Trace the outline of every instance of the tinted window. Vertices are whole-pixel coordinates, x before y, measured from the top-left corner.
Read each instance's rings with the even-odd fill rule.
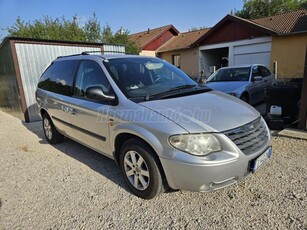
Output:
[[[57,61],[59,62],[54,62],[43,74],[38,84],[38,87],[52,92],[62,94],[67,96],[71,95],[74,76],[78,62],[79,61]]]
[[[97,86],[101,87],[103,91],[106,95],[110,95],[111,93],[111,87],[104,73],[101,68],[96,62],[92,61],[82,61],[78,70],[77,75],[74,91],[74,95],[80,97],[85,97],[85,92],[88,87],[93,86]]]
[[[259,66],[259,67],[261,70],[263,77],[267,77],[271,75],[270,71],[265,67],[263,66]]]
[[[166,92],[175,87],[186,85],[196,86],[196,83],[187,76],[186,74],[176,67],[166,62],[159,59],[153,58],[140,58],[136,57],[134,58],[123,58],[111,59],[103,62],[108,71],[123,93],[129,98],[144,98],[151,95]]]
[[[252,77],[261,76],[262,76],[262,73],[260,71],[258,66],[254,66],[252,69]]]
[[[240,67],[238,68],[224,68],[220,69],[214,73],[208,78],[207,82],[217,82],[236,81],[247,81],[249,80],[250,72],[250,68],[248,67]]]

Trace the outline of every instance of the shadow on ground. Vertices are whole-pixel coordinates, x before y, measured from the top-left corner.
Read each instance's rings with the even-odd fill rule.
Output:
[[[115,162],[115,161],[74,141],[66,137],[62,143],[55,145],[50,145],[47,141],[44,135],[42,126],[41,121],[37,122],[28,123],[22,122],[25,127],[30,131],[36,135],[37,135],[40,140],[39,143],[42,144],[47,144],[51,146],[65,154],[73,158],[86,165],[92,169],[110,180],[127,191],[130,192],[126,185],[121,173],[119,166]]]

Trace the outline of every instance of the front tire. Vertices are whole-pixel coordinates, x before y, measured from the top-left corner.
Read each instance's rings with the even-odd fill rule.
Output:
[[[120,167],[125,180],[128,186],[133,193],[139,197],[145,199],[151,199],[159,195],[163,190],[163,181],[161,173],[159,169],[158,163],[158,159],[152,149],[148,147],[145,143],[137,139],[130,139],[124,143],[121,149],[120,154]]]
[[[43,120],[42,121],[44,133],[47,140],[50,144],[57,144],[63,141],[64,137],[63,135],[58,132],[54,125],[49,116],[45,113],[43,116]]]

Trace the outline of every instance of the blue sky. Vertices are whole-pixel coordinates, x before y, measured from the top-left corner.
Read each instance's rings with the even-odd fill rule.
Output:
[[[81,21],[85,21],[91,17],[94,11],[103,27],[107,22],[115,33],[121,27],[130,31],[130,34],[165,25],[172,24],[181,32],[188,31],[189,28],[205,26],[210,27],[214,25],[233,9],[241,9],[243,5],[243,0],[82,0],[51,0],[47,1],[43,0],[0,0],[0,38],[6,36],[7,32],[2,29],[13,26],[18,16],[26,22],[42,18],[45,16],[50,16],[53,18],[65,16],[65,18],[70,19],[75,15],[79,17]]]

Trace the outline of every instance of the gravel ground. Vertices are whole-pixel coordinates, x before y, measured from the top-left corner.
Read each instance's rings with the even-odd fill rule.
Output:
[[[277,137],[272,138],[273,156],[261,169],[241,183],[212,193],[196,193],[184,191],[163,194],[153,200],[148,201],[137,198],[129,192],[120,173],[119,169],[113,161],[70,140],[56,146],[48,145],[43,136],[40,122],[27,124],[0,111],[0,229],[161,229],[302,229],[307,229],[307,141]]]

